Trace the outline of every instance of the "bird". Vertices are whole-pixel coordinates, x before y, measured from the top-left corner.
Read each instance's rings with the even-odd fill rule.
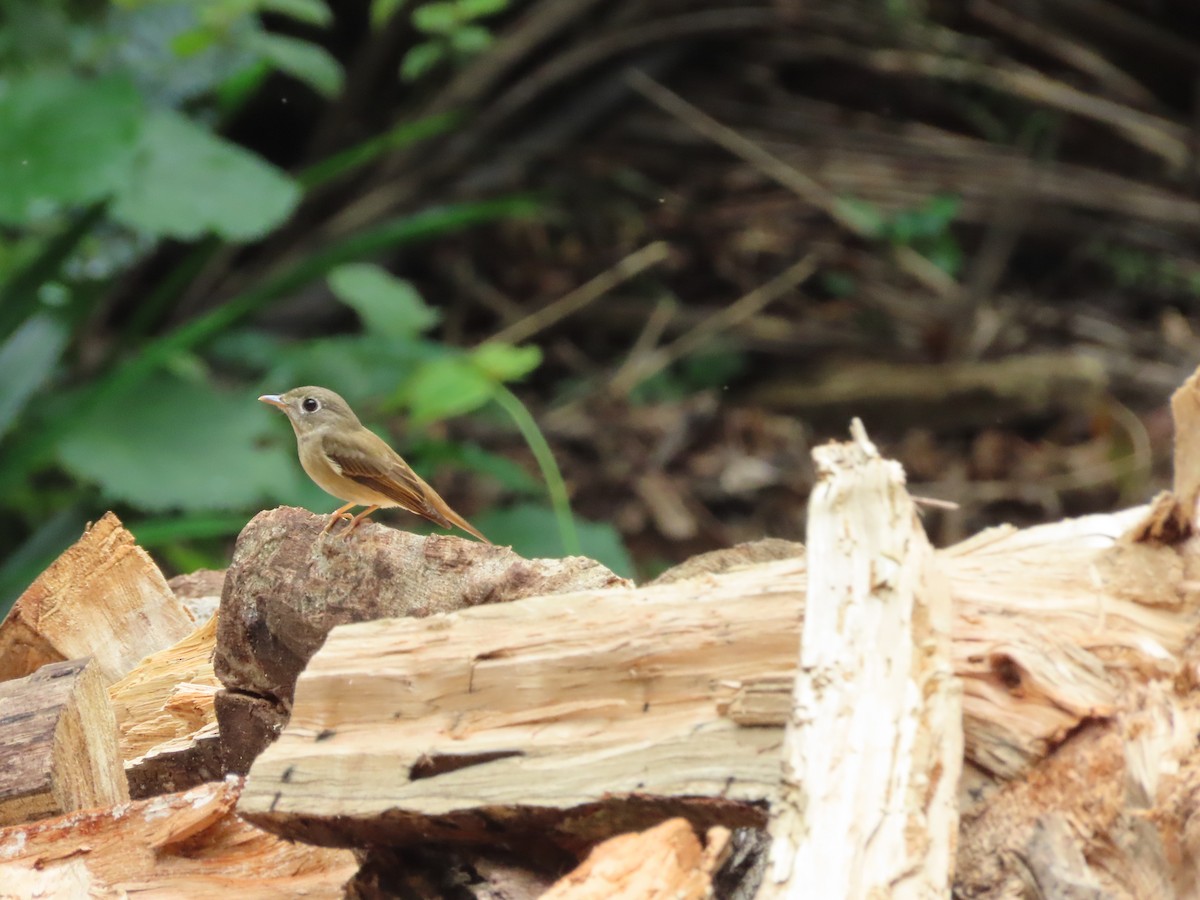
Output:
[[[286,413],[296,435],[300,463],[306,473],[323,490],[346,503],[331,515],[322,533],[328,533],[339,521],[350,520],[343,532],[345,538],[378,508],[400,507],[445,528],[456,527],[486,543],[491,543],[485,536],[451,508],[386,442],[364,426],[346,401],[334,391],[316,386],[302,386],[280,394],[264,394],[258,400],[274,406]],[[354,516],[347,512],[355,506],[366,506],[365,510]]]

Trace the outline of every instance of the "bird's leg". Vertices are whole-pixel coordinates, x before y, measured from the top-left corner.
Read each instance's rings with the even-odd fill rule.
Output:
[[[353,516],[346,511],[358,504],[351,502],[341,507],[330,516],[328,522],[321,533],[327,533],[334,527],[337,522],[344,519],[348,519],[352,520]]]
[[[350,522],[343,531],[342,536],[344,538],[348,536],[364,519],[380,508],[378,505],[372,505],[357,515],[351,518]]]

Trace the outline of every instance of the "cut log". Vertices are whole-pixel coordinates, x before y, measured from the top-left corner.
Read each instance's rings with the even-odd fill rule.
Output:
[[[772,810],[770,865],[757,897],[929,898],[949,895],[958,820],[956,802],[962,759],[961,685],[952,677],[950,645],[951,612],[949,586],[938,570],[897,463],[883,460],[856,419],[851,442],[814,449],[818,480],[810,499],[808,538],[811,572],[792,708],[785,736],[781,793]]]
[[[117,718],[121,752],[133,797],[137,798],[182,790],[203,782],[221,779],[225,773],[216,725],[215,696],[220,686],[213,671],[212,659],[218,622],[213,616],[179,643],[148,657],[109,690]]]
[[[191,616],[172,593],[160,571],[113,514],[109,512],[42,573],[20,597],[0,626],[0,681],[29,675],[45,664],[92,656],[105,683],[110,685],[131,670],[142,658],[183,638],[196,626]]]
[[[794,667],[804,583],[803,560],[791,559],[641,590],[616,589],[528,599],[417,619],[390,619],[336,627],[300,677],[291,723],[253,765],[242,801],[243,815],[291,837],[320,842],[412,843],[433,840],[492,843],[533,835],[575,852],[621,832],[649,827],[669,816],[684,816],[700,828],[765,824],[765,807],[778,787],[781,728],[742,727],[726,713],[733,699],[748,684]]]
[[[641,833],[620,835],[602,843],[593,849],[583,863],[541,896],[540,900],[701,900],[712,896],[713,876],[720,866],[730,839],[730,831],[719,827],[710,829],[705,846],[701,846],[690,824],[684,819],[674,818]]]
[[[239,787],[235,778],[224,783],[206,784],[188,791],[113,808],[80,812],[31,825],[0,828],[0,894],[7,897],[149,896],[215,900],[282,897],[341,898],[359,867],[352,852],[290,844],[247,824],[233,813]]]
[[[244,772],[257,754],[274,738],[288,717],[297,675],[335,625],[398,616],[423,616],[529,596],[630,585],[599,563],[585,558],[526,560],[509,549],[442,535],[421,536],[370,523],[357,529],[350,538],[322,533],[326,519],[300,509],[282,508],[258,514],[241,533],[224,585],[214,669],[227,690],[217,696],[217,711],[230,769]]]
[[[87,659],[48,664],[29,677],[0,683],[0,825],[27,822],[61,813],[128,800],[129,795],[117,744],[116,722],[96,664]]]

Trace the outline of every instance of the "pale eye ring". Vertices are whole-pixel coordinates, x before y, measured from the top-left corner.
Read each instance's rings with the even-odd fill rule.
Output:
[[[316,412],[321,407],[320,402],[315,398],[309,397],[302,401],[302,407],[303,411],[310,413]]]

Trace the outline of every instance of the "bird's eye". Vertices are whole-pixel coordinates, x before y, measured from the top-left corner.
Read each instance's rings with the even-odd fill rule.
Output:
[[[305,412],[312,413],[320,409],[320,403],[316,398],[308,397],[303,400],[302,407]]]

